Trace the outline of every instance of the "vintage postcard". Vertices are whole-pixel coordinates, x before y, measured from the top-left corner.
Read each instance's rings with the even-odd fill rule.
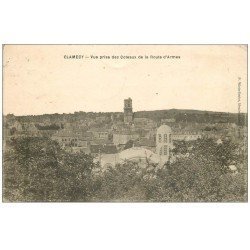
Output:
[[[248,202],[247,175],[247,63],[248,49],[247,45],[3,45],[3,184],[2,189],[4,202]]]

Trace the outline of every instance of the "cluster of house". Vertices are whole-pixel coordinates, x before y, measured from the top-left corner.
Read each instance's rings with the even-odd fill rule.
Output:
[[[79,129],[65,128],[56,132],[52,137],[52,139],[58,141],[62,146],[62,147],[71,152],[81,152],[93,155],[103,165],[111,165],[125,159],[148,159],[152,160],[156,163],[162,162],[162,156],[166,155],[165,161],[169,160],[170,154],[169,152],[175,140],[196,140],[202,136],[196,132],[172,130],[169,126],[163,124],[168,123],[174,123],[175,119],[166,119],[162,120],[160,125],[152,119],[133,117],[132,104],[131,98],[129,98],[124,100],[124,120],[115,121],[113,116],[111,119],[112,121],[109,125],[105,125],[100,128],[90,127],[87,131],[83,132]],[[163,143],[165,144],[160,147],[163,149],[159,149],[159,145]],[[163,130],[164,127],[164,133],[160,133],[159,131]],[[100,121],[105,122],[104,118]]]
[[[189,141],[196,140],[205,136],[213,136],[219,140],[225,132],[225,124],[214,127],[211,125],[206,129],[205,124],[186,124],[183,126],[175,122],[175,118],[163,119],[157,122],[151,119],[142,117],[134,117],[132,106],[132,98],[124,99],[124,110],[123,117],[119,114],[112,114],[108,120],[106,115],[96,116],[92,118],[84,118],[84,121],[66,120],[64,116],[62,121],[58,118],[51,125],[51,121],[46,120],[40,123],[28,122],[21,122],[16,120],[15,117],[10,117],[4,126],[4,137],[5,141],[12,137],[23,136],[46,136],[58,142],[66,151],[74,153],[80,153],[91,154],[104,165],[121,162],[119,160],[132,159],[150,159],[154,162],[162,162],[168,160],[170,156],[170,150],[173,146],[173,141]],[[239,132],[239,126],[233,125],[226,128],[230,133],[235,134]]]

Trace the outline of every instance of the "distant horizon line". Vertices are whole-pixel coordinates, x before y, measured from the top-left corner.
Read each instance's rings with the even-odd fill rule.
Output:
[[[16,115],[13,113],[3,114],[3,116],[12,115],[19,117],[22,116],[34,116],[51,115],[61,115],[79,113],[81,112],[86,113],[125,113],[122,111],[86,111],[78,110],[80,111],[76,111],[65,113],[66,112],[60,113],[52,113],[34,114],[30,114]],[[182,111],[194,111],[205,112],[222,113],[239,114],[248,114],[248,112],[238,112],[220,111],[207,110],[191,109],[183,109],[172,108],[168,109],[163,109],[145,110],[141,110],[133,111],[133,113],[140,112],[144,112],[161,111],[177,110]]]

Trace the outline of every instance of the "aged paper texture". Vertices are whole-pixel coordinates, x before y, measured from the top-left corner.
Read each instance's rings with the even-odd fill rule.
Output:
[[[3,45],[3,202],[197,202],[248,202],[247,178],[247,45]]]

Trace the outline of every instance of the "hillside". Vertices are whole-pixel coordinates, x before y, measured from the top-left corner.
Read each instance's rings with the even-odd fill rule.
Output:
[[[178,109],[171,109],[167,110],[140,111],[134,112],[134,118],[147,118],[152,119],[159,122],[163,119],[168,119],[173,118],[177,122],[185,122],[208,123],[235,123],[239,125],[247,125],[247,113],[241,113],[240,114],[236,113],[216,112],[210,111],[192,110]],[[76,112],[67,114],[47,114],[39,115],[21,116],[17,116],[19,121],[34,121],[48,119],[52,121],[59,120],[66,120],[75,121],[88,118],[90,119],[94,119],[101,116],[109,118],[113,115],[123,121],[123,112],[86,112],[80,111]],[[13,115],[7,115],[8,117]]]

